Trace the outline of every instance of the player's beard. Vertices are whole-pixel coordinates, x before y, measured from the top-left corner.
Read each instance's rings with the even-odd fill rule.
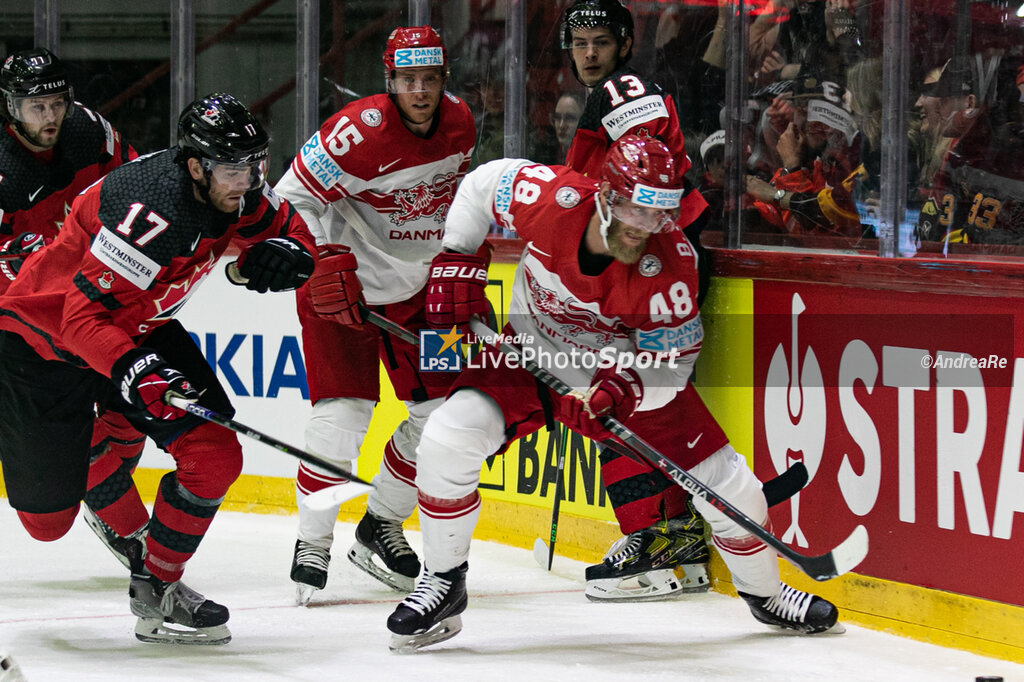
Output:
[[[645,235],[642,241],[636,244],[628,241],[625,234],[626,225],[614,217],[608,229],[608,235],[607,240],[609,252],[615,259],[627,265],[636,263],[645,252],[649,233],[638,230],[631,231]]]

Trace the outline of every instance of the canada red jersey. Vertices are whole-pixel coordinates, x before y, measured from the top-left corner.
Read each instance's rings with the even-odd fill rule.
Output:
[[[645,78],[631,68],[624,68],[614,72],[594,87],[588,96],[576,131],[566,157],[565,165],[592,178],[599,178],[606,154],[612,143],[627,134],[657,138],[670,149],[681,177],[689,171],[691,163],[685,149],[684,137],[680,129],[674,103],[658,84]],[[680,208],[680,225],[689,225],[703,212],[707,205],[700,193],[694,190],[684,194]]]
[[[186,171],[173,161],[176,149],[148,155],[116,169],[76,198],[56,240],[26,261],[14,282],[0,300],[0,328],[20,334],[42,358],[87,366],[107,376],[114,361],[137,344],[146,333],[173,318],[232,242],[241,247],[272,237],[292,237],[316,255],[315,242],[298,213],[267,186],[245,194],[239,213],[226,214],[194,198],[192,180]]]
[[[628,353],[672,354],[675,361],[639,370],[646,390],[640,410],[654,409],[668,403],[686,385],[704,337],[697,306],[697,256],[684,234],[678,230],[651,235],[641,258],[633,265],[614,260],[598,275],[584,274],[580,264],[581,243],[595,210],[599,184],[566,167],[542,165],[515,159],[494,161],[471,172],[464,181],[449,216],[445,246],[466,252],[484,238],[490,219],[515,232],[527,243],[514,280],[509,320],[512,327],[540,352],[564,351],[598,355],[611,349]],[[581,360],[578,367],[555,367],[551,370],[571,387],[587,388],[596,365]]]
[[[7,241],[6,236],[17,236],[25,232],[32,232],[51,238],[57,235],[75,197],[88,186],[118,166],[137,157],[136,152],[102,116],[77,103],[71,114],[62,124],[58,141],[53,149],[38,153],[30,151],[14,135],[7,123],[0,132],[0,242]],[[0,293],[5,289],[14,275],[13,271],[0,265]]]
[[[0,137],[0,234],[16,236],[28,230],[51,238],[56,236],[75,196],[114,168],[136,157],[136,152],[103,117],[79,104],[62,124],[58,142],[52,151],[33,154],[16,139],[8,123]]]

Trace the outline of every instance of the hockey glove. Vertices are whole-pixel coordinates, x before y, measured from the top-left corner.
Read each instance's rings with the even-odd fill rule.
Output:
[[[121,356],[112,366],[112,379],[118,387],[124,400],[138,409],[148,412],[153,418],[163,420],[175,420],[186,416],[186,411],[168,404],[164,401],[171,396],[182,398],[191,402],[197,401],[199,397],[198,393],[180,372],[170,367],[162,357],[154,350],[145,348],[135,348]]]
[[[443,252],[434,257],[430,266],[426,297],[426,320],[429,326],[441,328],[466,325],[474,315],[486,315],[488,311],[487,301],[484,294],[487,281],[487,264],[486,259],[478,255]]]
[[[618,370],[613,367],[599,369],[593,379],[589,390],[584,394],[575,391],[566,396],[563,406],[564,423],[572,429],[593,440],[604,440],[612,436],[601,424],[599,418],[608,416],[622,422],[629,418],[643,398],[644,392],[640,378],[636,371],[630,368]]]
[[[362,326],[362,317],[359,309],[362,289],[361,283],[356,273],[357,260],[348,247],[337,245],[326,245],[319,248],[319,260],[308,284],[310,294],[314,311],[318,317],[345,325],[354,326]]]
[[[262,293],[269,291],[279,292],[293,290],[301,286],[308,280],[314,269],[314,260],[308,251],[296,240],[289,238],[272,238],[253,244],[241,253],[238,259],[238,271],[246,280],[245,284],[246,288]]]
[[[18,255],[27,256],[52,243],[52,238],[45,237],[39,234],[30,232],[24,232],[0,245],[0,255],[8,255],[13,256]],[[12,279],[19,271],[24,259],[19,257],[3,261],[4,271]]]

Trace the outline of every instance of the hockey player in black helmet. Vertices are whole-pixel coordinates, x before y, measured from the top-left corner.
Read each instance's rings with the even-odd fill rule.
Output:
[[[653,468],[604,447],[601,452],[602,478],[624,536],[609,549],[603,562],[586,569],[586,596],[593,601],[633,601],[672,598],[687,592],[707,591],[709,584],[707,565],[710,556],[704,537],[704,522],[681,489]],[[634,24],[631,13],[617,0],[577,0],[565,12],[561,26],[561,38],[575,76],[591,90],[564,164],[591,177],[597,177],[611,145],[628,133],[659,139],[667,145],[683,175],[691,168],[672,99],[660,86],[627,66],[633,52]],[[707,203],[686,181],[678,222],[700,254],[698,237]],[[680,411],[679,405],[670,404],[660,409]],[[702,287],[710,280],[702,276]]]
[[[626,64],[631,59],[634,36],[634,24],[631,12],[617,0],[578,0],[565,11],[560,31],[563,49],[570,50],[578,49],[590,36],[584,35],[602,27],[607,29],[607,36],[603,41],[593,40],[594,48],[604,48],[609,58],[602,64],[589,64],[581,70],[575,59],[570,59],[570,67],[579,81],[589,88],[594,87],[598,82]],[[595,35],[601,36],[602,31],[597,31]],[[610,49],[614,41],[614,50]]]
[[[17,275],[24,260],[57,237],[75,197],[113,169],[137,157],[136,152],[102,116],[75,103],[65,67],[58,57],[41,47],[11,53],[0,65],[0,175],[5,179],[0,184],[0,255],[23,257],[0,260],[0,293],[4,292]],[[135,430],[121,415],[109,411],[99,415],[93,425],[88,489],[84,497],[84,518],[108,549],[127,567],[131,555],[140,555],[149,516],[131,476],[142,452],[146,437]]]
[[[237,99],[222,93],[215,93],[192,104],[181,113],[177,127],[178,152],[175,161],[188,171],[198,194],[207,203],[213,204],[218,210],[229,212],[237,209],[242,196],[247,192],[260,188],[265,183],[269,152],[269,137],[257,120]],[[211,196],[211,188],[218,187]]]
[[[11,54],[4,62],[0,72],[0,92],[3,96],[3,115],[21,137],[40,150],[50,149],[56,144],[62,123],[71,115],[74,108],[73,91],[68,81],[65,68],[61,61],[45,48],[36,48]]]
[[[242,450],[235,433],[187,413],[181,402],[198,402],[222,414],[234,414],[230,399],[203,355],[174,317],[232,244],[240,250],[239,267],[248,288],[261,292],[294,290],[304,284],[315,267],[314,238],[293,206],[275,195],[264,181],[269,139],[259,122],[232,96],[216,92],[191,104],[181,116],[179,147],[150,154],[115,169],[76,198],[57,239],[26,262],[0,302],[0,328],[4,333],[0,364],[0,415],[0,458],[8,499],[28,533],[39,540],[56,540],[70,530],[86,487],[93,408],[117,412],[174,458],[176,467],[161,479],[145,543],[145,555],[131,557],[130,609],[138,618],[135,633],[141,641],[220,645],[230,640],[228,609],[185,586],[181,579],[227,491],[242,471]]]

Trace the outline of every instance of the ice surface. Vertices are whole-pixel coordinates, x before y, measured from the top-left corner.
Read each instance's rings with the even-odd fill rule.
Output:
[[[714,593],[690,595],[673,602],[610,605],[589,603],[583,596],[583,564],[556,556],[551,575],[537,566],[530,551],[474,541],[469,576],[470,601],[462,632],[452,640],[407,657],[389,653],[385,621],[400,597],[350,565],[344,555],[352,541],[354,525],[338,524],[328,585],[307,608],[293,606],[294,588],[288,577],[297,517],[220,513],[186,573],[187,584],[231,608],[232,643],[215,648],[143,644],[133,637],[135,618],[128,613],[127,574],[80,520],[61,541],[47,544],[31,540],[4,499],[0,503],[0,652],[10,653],[29,682],[100,680],[105,682],[281,680],[446,682],[516,680],[587,682],[637,680],[777,682],[907,680],[972,682],[977,675],[1002,675],[1007,681],[1024,679],[1024,666],[934,646],[853,626],[845,634],[811,637],[781,633],[756,623],[740,600]],[[420,549],[419,533],[408,533],[414,549]]]

